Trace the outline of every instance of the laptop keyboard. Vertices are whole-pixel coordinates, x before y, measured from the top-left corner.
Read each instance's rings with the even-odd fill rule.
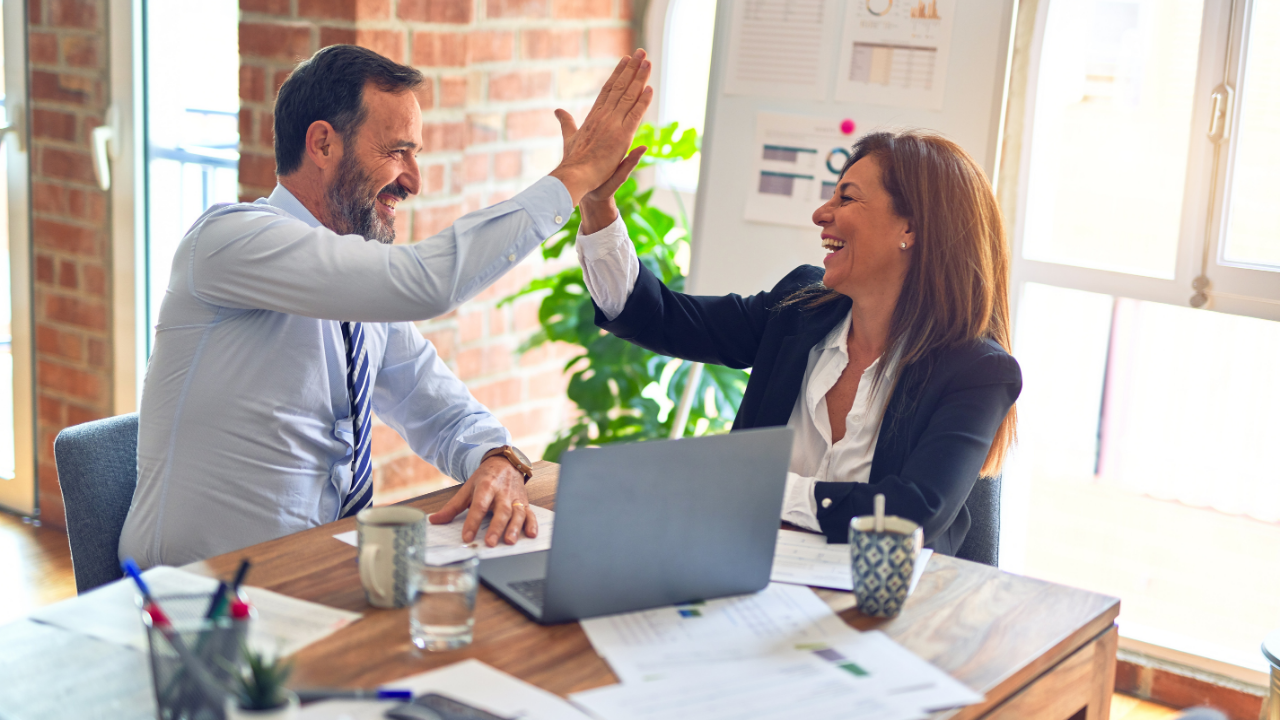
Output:
[[[507,585],[522,597],[540,609],[544,606],[545,592],[545,587],[546,581],[544,577],[531,580],[512,582]]]

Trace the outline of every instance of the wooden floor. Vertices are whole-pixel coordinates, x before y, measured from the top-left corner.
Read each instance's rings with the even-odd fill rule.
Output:
[[[75,584],[66,535],[58,530],[36,526],[18,517],[0,512],[0,577],[14,579],[13,583],[0,583],[0,625],[19,618],[35,608],[61,600],[75,595]],[[1163,720],[1175,717],[1179,711],[1123,695],[1114,695],[1111,707],[1111,720]]]

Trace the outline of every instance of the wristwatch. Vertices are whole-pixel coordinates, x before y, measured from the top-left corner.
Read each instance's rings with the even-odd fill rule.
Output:
[[[532,476],[533,472],[528,457],[521,451],[513,446],[505,445],[491,449],[482,458],[482,462],[492,457],[501,456],[508,460],[518,472],[522,474],[526,483]]]

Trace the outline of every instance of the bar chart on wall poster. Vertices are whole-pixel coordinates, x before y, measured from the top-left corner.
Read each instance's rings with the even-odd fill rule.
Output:
[[[756,117],[756,142],[752,149],[756,159],[754,174],[756,180],[749,188],[745,206],[744,218],[750,221],[813,228],[812,218],[815,208],[831,197],[844,164],[848,158],[854,130],[853,123],[836,118],[759,113]]]
[[[954,0],[867,0],[863,2],[851,2],[847,6],[835,94],[836,101],[854,101],[901,107],[942,109],[955,6]]]

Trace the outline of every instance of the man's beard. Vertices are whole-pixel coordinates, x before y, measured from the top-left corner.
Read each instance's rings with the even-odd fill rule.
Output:
[[[327,191],[332,230],[340,234],[354,234],[385,244],[391,244],[395,238],[395,226],[383,220],[376,208],[378,194],[386,193],[403,200],[409,194],[395,181],[371,195],[368,191],[370,176],[357,160],[354,153],[349,152],[344,154],[336,170],[336,176]]]

